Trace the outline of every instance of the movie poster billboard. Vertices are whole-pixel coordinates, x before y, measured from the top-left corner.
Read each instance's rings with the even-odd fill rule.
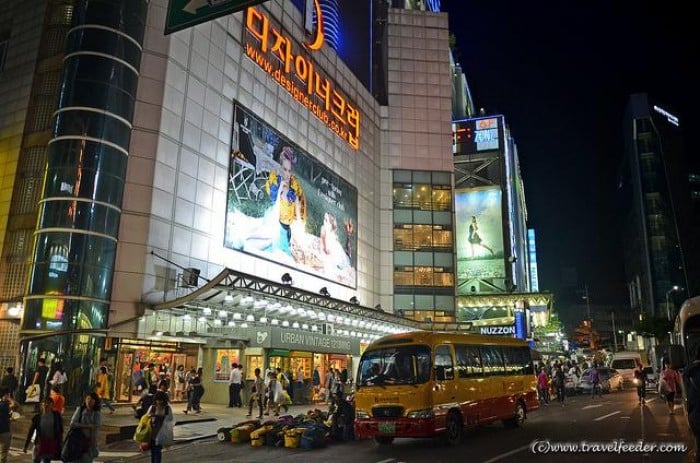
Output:
[[[234,112],[228,186],[224,246],[256,256],[351,287],[356,287],[357,251],[357,190],[346,181],[323,165],[243,106],[234,101]]]
[[[458,294],[470,294],[471,287],[476,279],[500,279],[505,278],[502,219],[502,193],[500,187],[496,186],[490,187],[456,190],[455,195],[457,272]]]

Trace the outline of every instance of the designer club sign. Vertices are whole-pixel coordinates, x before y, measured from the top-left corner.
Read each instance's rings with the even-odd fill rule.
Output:
[[[269,17],[257,8],[251,7],[246,10],[246,18],[243,41],[246,55],[288,92],[292,95],[293,99],[310,111],[339,137],[356,150],[359,149],[360,121],[360,113],[356,106],[343,95],[334,82],[330,81],[325,74],[316,69],[312,60],[304,53],[301,45],[294,41],[279,28],[272,25]],[[306,49],[315,50],[320,46],[315,41],[313,45],[306,45]]]

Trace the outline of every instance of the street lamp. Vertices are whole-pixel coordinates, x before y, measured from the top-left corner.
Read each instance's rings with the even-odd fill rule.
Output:
[[[673,285],[666,293],[666,301],[667,321],[671,321],[670,298],[671,293],[679,291],[682,291],[680,290],[684,289],[677,285]]]

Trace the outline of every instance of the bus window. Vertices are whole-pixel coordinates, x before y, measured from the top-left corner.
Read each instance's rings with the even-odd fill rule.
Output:
[[[455,345],[455,352],[456,350],[458,377],[464,378],[483,377],[483,370],[479,353],[479,350],[477,346],[462,345]]]
[[[505,370],[500,346],[482,346],[481,350],[484,372],[486,376],[502,375],[505,374]]]
[[[394,384],[421,384],[429,381],[430,363],[430,351],[428,346],[393,346],[388,348],[366,351],[361,360],[358,369],[358,385],[363,386]]]
[[[435,352],[435,359],[436,375],[438,380],[450,380],[454,379],[454,371],[452,357],[449,346],[447,345],[441,345],[436,347]]]

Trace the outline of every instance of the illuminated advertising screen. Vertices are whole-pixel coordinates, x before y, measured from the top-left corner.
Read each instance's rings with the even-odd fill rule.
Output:
[[[505,273],[502,222],[502,193],[499,186],[457,190],[455,194],[457,273],[458,294],[469,294],[474,279],[493,279],[505,278]]]
[[[354,288],[356,284],[357,228],[357,190],[346,181],[323,165],[247,109],[234,100],[234,112],[228,186],[224,246],[251,254]]]
[[[452,123],[453,141],[453,155],[467,155],[481,152],[498,150],[501,146],[500,139],[500,122],[501,116],[484,118],[459,120]]]

